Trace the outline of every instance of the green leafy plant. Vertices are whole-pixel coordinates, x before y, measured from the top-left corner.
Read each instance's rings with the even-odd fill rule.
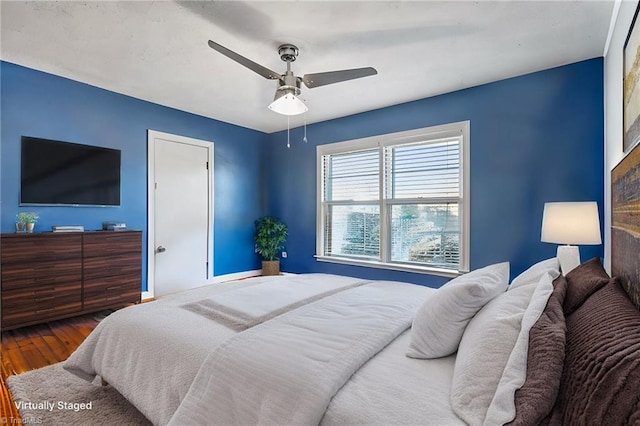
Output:
[[[36,223],[39,218],[39,216],[37,212],[20,212],[16,214],[16,219],[18,223]]]
[[[255,242],[256,252],[266,261],[270,261],[277,260],[276,254],[282,249],[288,235],[288,228],[279,218],[271,216],[265,216],[258,219],[254,222],[255,226]]]

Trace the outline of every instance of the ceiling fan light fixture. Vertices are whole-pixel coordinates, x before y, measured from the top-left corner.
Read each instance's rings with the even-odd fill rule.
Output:
[[[376,75],[378,71],[370,67],[306,74],[302,77],[297,77],[291,70],[291,63],[296,60],[299,52],[297,46],[290,44],[284,44],[279,46],[278,50],[281,60],[287,64],[287,71],[283,74],[279,74],[209,39],[208,44],[212,49],[269,80],[277,80],[279,86],[273,102],[267,107],[277,113],[289,116],[302,114],[308,110],[307,106],[297,97],[300,93],[300,87],[303,82],[308,89],[369,76]]]
[[[296,96],[293,93],[289,92],[279,96],[277,92],[276,99],[267,107],[271,110],[275,112],[280,114],[289,116],[294,115],[298,115],[308,111],[308,107]]]

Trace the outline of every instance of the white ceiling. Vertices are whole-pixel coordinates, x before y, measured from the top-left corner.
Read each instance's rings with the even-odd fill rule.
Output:
[[[376,76],[311,89],[303,88],[301,97],[310,108],[305,120],[311,123],[427,97],[603,55],[614,1],[543,1],[295,2],[184,2],[180,1],[70,2],[1,2],[1,59],[174,108],[267,132],[286,129],[288,119],[267,109],[277,85],[207,47],[209,38],[281,74],[287,68],[276,52],[281,43],[296,43],[301,53],[292,67],[295,75],[369,66],[378,69]],[[291,118],[291,126],[302,125],[302,115]]]

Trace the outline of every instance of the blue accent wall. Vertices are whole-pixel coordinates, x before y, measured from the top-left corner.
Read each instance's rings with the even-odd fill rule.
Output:
[[[1,193],[0,231],[13,232],[16,212],[37,210],[41,217],[36,230],[49,230],[53,224],[79,224],[88,229],[99,229],[104,220],[124,221],[132,229],[147,231],[147,128],[215,142],[214,271],[219,275],[259,268],[259,259],[253,251],[253,220],[264,214],[278,215],[289,225],[288,258],[283,260],[283,270],[291,272],[324,272],[380,279],[401,280],[437,287],[448,279],[435,276],[320,262],[315,261],[316,197],[316,145],[466,120],[471,121],[471,269],[509,259],[513,277],[537,260],[555,256],[556,245],[540,242],[540,228],[544,201],[597,201],[603,218],[604,131],[603,126],[603,59],[598,58],[450,93],[307,126],[308,144],[302,143],[302,127],[291,130],[292,148],[286,148],[286,131],[271,135],[154,104],[6,62],[0,62],[1,86],[1,121],[0,182]],[[20,137],[26,135],[122,149],[122,206],[118,208],[66,207],[19,207]],[[581,246],[582,260],[603,254],[602,246]]]
[[[259,269],[259,259],[255,256],[253,246],[253,221],[266,212],[265,200],[257,189],[265,174],[260,163],[269,137],[264,133],[165,107],[10,63],[0,62],[1,86],[1,149],[0,154],[2,207],[0,221],[0,231],[14,232],[15,214],[21,211],[38,211],[41,216],[35,231],[49,231],[52,225],[63,224],[82,225],[89,230],[100,229],[103,221],[124,221],[129,228],[143,230],[145,264],[143,286],[146,290],[147,178],[147,130],[150,129],[214,142],[214,275]],[[121,181],[121,207],[102,208],[84,207],[19,207],[20,169],[20,143],[22,135],[114,148],[122,150]],[[180,206],[175,206],[175,214],[180,215]]]
[[[316,146],[324,144],[466,120],[470,120],[470,188],[471,204],[470,267],[474,269],[499,261],[510,261],[512,278],[536,261],[555,256],[556,245],[539,242],[543,204],[550,201],[598,201],[602,224],[604,191],[603,58],[589,60],[429,98],[310,125],[307,129],[308,144],[302,142],[302,128],[291,129],[291,149],[286,148],[286,131],[270,134],[269,212],[283,219],[289,225],[288,258],[283,260],[283,269],[292,272],[325,272],[372,278],[403,280],[436,287],[446,282],[445,278],[422,274],[413,274],[315,261],[316,225]],[[582,260],[603,255],[603,246],[580,246]]]

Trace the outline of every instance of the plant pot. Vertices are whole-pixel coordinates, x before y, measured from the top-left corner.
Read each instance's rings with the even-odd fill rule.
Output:
[[[16,233],[24,233],[26,228],[25,223],[21,222],[16,222],[15,225],[16,229]]]
[[[279,260],[275,260],[273,261],[262,261],[262,275],[265,276],[270,276],[279,275],[280,273],[280,264]]]
[[[28,233],[32,233],[35,225],[35,223],[26,223],[26,232]]]

